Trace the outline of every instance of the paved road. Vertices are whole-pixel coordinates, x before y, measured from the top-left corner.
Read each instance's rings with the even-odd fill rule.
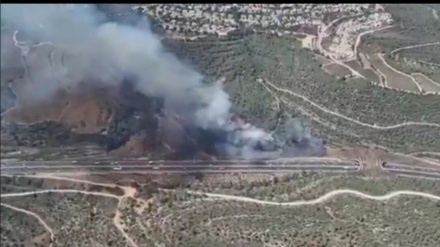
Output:
[[[3,175],[17,175],[50,173],[63,174],[73,174],[71,173],[80,174],[84,173],[91,174],[118,173],[160,173],[165,174],[194,173],[198,172],[209,173],[288,173],[305,171],[328,172],[358,172],[357,168],[353,167],[339,167],[331,166],[327,167],[319,166],[305,166],[301,167],[295,166],[288,166],[284,167],[280,166],[272,167],[257,167],[253,166],[227,167],[223,167],[183,166],[178,167],[164,167],[160,168],[148,167],[126,167],[115,170],[115,168],[108,167],[104,167],[88,169],[68,168],[58,169],[48,168],[50,169],[38,168],[22,168],[1,170]]]
[[[359,172],[359,166],[353,161],[330,158],[293,158],[289,159],[282,159],[262,161],[231,160],[223,161],[195,161],[191,160],[183,161],[154,161],[136,160],[114,161],[84,161],[76,163],[75,161],[22,161],[2,162],[1,173],[5,175],[18,175],[44,173],[71,174],[74,173],[92,173],[99,174],[112,172],[113,173],[190,173],[198,172],[209,173],[286,173],[306,171],[346,173],[355,173]],[[383,170],[392,174],[406,176],[440,180],[440,168],[412,166],[394,163],[387,163]]]
[[[391,173],[399,176],[410,177],[421,178],[425,179],[440,180],[440,171],[436,172],[425,172],[414,170],[406,170],[402,169],[394,170],[384,169],[387,171]]]
[[[82,172],[88,172],[99,173],[112,171],[121,173],[150,172],[175,173],[198,172],[277,172],[286,171],[284,172],[305,170],[314,171],[358,171],[358,166],[353,162],[342,161],[338,159],[328,159],[312,158],[301,159],[293,161],[280,160],[264,161],[247,161],[243,160],[237,161],[214,161],[210,162],[202,161],[141,161],[137,160],[119,161],[90,161],[86,162],[64,161],[52,161],[4,162],[1,168],[2,174],[23,174],[42,173],[61,172],[65,173]]]
[[[73,164],[77,166],[94,164],[97,165],[133,165],[140,164],[144,165],[148,164],[155,165],[167,165],[171,164],[175,165],[202,164],[200,165],[213,164],[220,164],[224,165],[231,164],[280,164],[285,163],[296,164],[303,163],[308,164],[312,163],[329,164],[339,164],[356,165],[352,160],[333,158],[309,157],[299,157],[297,158],[283,158],[268,160],[215,160],[211,161],[201,160],[145,160],[141,159],[107,160],[102,159],[74,160],[53,160],[29,161],[7,160],[3,160],[2,164],[7,166],[40,165],[71,165]]]
[[[384,170],[390,170],[388,171],[399,170],[408,170],[424,172],[440,172],[440,166],[422,166],[412,165],[393,163],[387,163],[384,168]]]

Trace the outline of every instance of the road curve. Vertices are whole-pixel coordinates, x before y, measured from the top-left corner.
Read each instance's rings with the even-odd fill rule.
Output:
[[[360,121],[346,116],[328,109],[316,103],[304,96],[287,89],[281,88],[266,80],[264,81],[273,88],[278,91],[289,94],[302,99],[311,105],[326,113],[343,119],[362,126],[380,130],[386,130],[398,128],[406,126],[424,126],[435,127],[440,128],[440,124],[436,123],[424,122],[418,122],[410,121],[388,126],[382,126],[375,124],[371,124],[365,123]]]
[[[37,214],[31,211],[26,210],[21,208],[15,207],[15,206],[4,203],[0,203],[0,206],[5,207],[18,212],[26,214],[33,217],[37,219],[44,228],[49,232],[50,236],[50,242],[49,247],[51,247],[53,242],[54,242],[55,236],[53,231],[51,227]]]
[[[366,199],[381,201],[388,200],[398,196],[412,196],[425,197],[434,200],[440,200],[440,196],[427,193],[412,191],[394,191],[384,195],[378,196],[368,194],[360,192],[355,190],[345,189],[340,189],[329,192],[318,198],[312,200],[306,201],[282,202],[267,201],[246,197],[221,194],[200,192],[190,190],[186,192],[190,194],[203,195],[210,197],[219,198],[229,200],[254,203],[259,204],[279,206],[296,206],[313,205],[321,203],[329,200],[336,196],[347,194],[352,195]]]
[[[397,52],[403,50],[418,48],[428,46],[436,45],[440,45],[440,41],[436,41],[438,42],[424,43],[425,44],[412,45],[401,47],[393,50],[389,53],[392,55]]]

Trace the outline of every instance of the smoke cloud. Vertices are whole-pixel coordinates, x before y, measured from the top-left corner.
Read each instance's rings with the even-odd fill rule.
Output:
[[[228,142],[218,146],[230,157],[248,159],[274,157],[281,153],[273,147],[267,152],[262,152],[257,146],[271,146],[266,144],[273,142],[273,137],[261,129],[249,125],[239,126],[232,120],[231,103],[228,94],[224,91],[220,82],[210,84],[204,82],[204,78],[201,74],[179,61],[176,56],[166,51],[161,42],[161,38],[152,32],[146,19],[138,26],[121,25],[113,22],[106,22],[105,16],[92,5],[78,5],[69,8],[64,5],[44,4],[2,4],[1,13],[1,18],[19,30],[32,30],[33,38],[43,42],[48,41],[63,51],[59,64],[45,67],[32,76],[35,86],[29,90],[36,98],[42,99],[51,97],[53,93],[62,88],[78,88],[81,83],[85,82],[105,86],[118,86],[127,75],[135,79],[135,89],[145,95],[165,98],[165,108],[185,117],[185,119],[200,128],[226,131]]]

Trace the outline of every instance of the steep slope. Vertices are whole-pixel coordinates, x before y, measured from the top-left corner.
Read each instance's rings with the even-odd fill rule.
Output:
[[[246,43],[238,45],[242,57],[225,63],[226,57],[215,57],[212,64],[196,70],[180,60],[162,44],[162,40],[148,28],[147,21],[133,26],[104,22],[94,17],[99,14],[83,9],[69,10],[54,6],[48,9],[41,7],[35,9],[36,17],[41,17],[45,25],[41,24],[37,27],[25,16],[10,16],[11,21],[21,18],[18,23],[25,22],[24,28],[15,30],[14,35],[31,25],[37,33],[45,34],[52,39],[32,40],[33,34],[22,35],[13,45],[21,49],[21,65],[24,73],[8,82],[16,97],[15,106],[2,113],[2,133],[5,139],[16,145],[45,146],[69,145],[80,142],[91,142],[103,146],[109,151],[115,150],[126,144],[125,149],[131,155],[147,155],[160,153],[161,157],[183,159],[221,157],[234,158],[277,157],[288,142],[279,143],[266,129],[277,127],[281,112],[267,109],[264,104],[272,97],[260,84],[239,84],[247,88],[238,88],[243,94],[231,101],[221,82],[213,78],[213,74],[223,74],[228,82],[241,75],[236,69],[242,69],[241,74],[257,73],[262,69],[239,60],[249,59],[249,48]],[[295,155],[308,148],[321,154],[321,148],[317,149],[307,141],[296,140],[287,152]],[[247,101],[253,104],[239,113],[247,116],[248,122],[233,117],[237,112],[232,105],[246,105]],[[65,26],[73,28],[84,36],[65,33]],[[224,70],[211,73],[205,69],[220,67],[225,64]],[[263,119],[276,120],[267,125]],[[85,17],[84,22],[78,23],[79,17]],[[316,145],[323,148],[323,143],[319,140]],[[65,21],[59,25],[54,23],[61,19]],[[313,138],[309,135],[298,135],[306,138]],[[123,148],[117,154],[124,153]]]

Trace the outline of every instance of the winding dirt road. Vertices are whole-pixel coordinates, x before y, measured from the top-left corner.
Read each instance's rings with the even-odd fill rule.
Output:
[[[368,30],[361,33],[357,36],[354,48],[354,57],[358,56],[357,55],[358,47],[360,44],[362,37],[368,34],[369,34],[380,31],[388,29],[394,27],[394,25],[390,25],[378,29]]]
[[[406,126],[425,126],[436,127],[440,128],[440,124],[436,123],[422,122],[415,122],[411,121],[393,125],[386,126],[382,126],[375,124],[371,124],[365,123],[360,121],[346,116],[328,109],[324,108],[324,107],[317,104],[311,100],[304,96],[296,93],[290,90],[281,88],[266,80],[265,81],[266,83],[276,90],[282,92],[289,94],[302,99],[310,104],[315,107],[326,113],[343,119],[362,126],[371,128],[375,129],[384,130],[393,129]]]
[[[47,246],[50,247],[52,246],[55,239],[55,236],[53,231],[51,227],[49,227],[47,223],[38,215],[33,212],[20,208],[4,203],[0,203],[0,207],[1,206],[8,208],[12,210],[26,214],[37,219],[44,228],[49,232],[50,236],[50,244]]]
[[[440,196],[422,192],[401,190],[403,191],[394,191],[384,195],[377,196],[368,194],[354,190],[348,189],[340,189],[331,191],[315,199],[306,201],[301,200],[290,202],[277,202],[260,200],[242,196],[236,196],[224,194],[208,193],[198,191],[186,190],[186,192],[190,194],[201,195],[213,198],[261,204],[268,205],[288,207],[312,205],[319,204],[327,201],[336,196],[347,194],[353,195],[365,199],[380,201],[390,200],[395,197],[402,196],[414,196],[423,197],[434,200],[440,200]],[[112,198],[119,200],[113,221],[114,224],[131,246],[138,247],[138,246],[130,236],[125,232],[123,224],[121,221],[121,213],[119,209],[122,199],[129,197],[147,204],[144,200],[139,198],[135,198],[136,189],[128,186],[123,186],[117,185],[124,190],[125,194],[121,196],[117,196],[109,193],[93,192],[80,190],[68,189],[39,190],[26,192],[1,194],[1,198],[6,198],[27,196],[46,193],[80,193],[90,195],[100,196]],[[54,232],[42,218],[33,212],[9,205],[10,204],[1,203],[0,205],[16,211],[35,217],[45,228],[50,233],[51,241],[50,247],[54,241],[55,237]],[[40,177],[49,179],[60,180],[82,183],[102,186],[115,188],[116,184],[106,183],[101,183],[73,178],[49,176],[32,176],[35,177]]]
[[[398,48],[391,51],[390,54],[393,55],[393,54],[402,50],[412,49],[417,48],[429,46],[436,45],[440,45],[440,41],[435,42],[427,43],[415,45],[411,45]]]
[[[395,197],[402,196],[414,196],[423,197],[434,200],[440,200],[440,196],[435,195],[428,193],[413,191],[408,191],[404,190],[400,191],[394,191],[384,195],[378,196],[368,194],[354,190],[348,189],[340,189],[338,190],[334,190],[318,198],[312,200],[306,201],[280,202],[268,201],[255,199],[247,197],[221,194],[200,192],[196,191],[187,191],[188,193],[193,194],[200,195],[204,195],[208,197],[219,198],[227,200],[232,200],[236,201],[247,202],[266,205],[283,206],[293,207],[294,206],[302,206],[319,204],[329,200],[336,196],[347,194],[353,195],[365,199],[373,200],[378,201],[382,201],[389,200]]]
[[[136,189],[128,186],[121,186],[114,184],[97,183],[90,181],[72,178],[63,177],[47,176],[36,176],[36,177],[49,179],[75,182],[95,185],[100,186],[113,188],[117,186],[123,190],[124,194],[121,196],[117,196],[111,193],[97,192],[69,189],[58,189],[40,190],[17,193],[0,194],[0,198],[4,198],[19,197],[39,194],[54,193],[78,193],[87,195],[100,196],[109,198],[113,198],[118,200],[118,205],[115,212],[115,216],[113,218],[113,223],[127,241],[132,247],[139,247],[130,236],[125,232],[123,224],[121,221],[121,213],[119,210],[122,201],[126,198],[132,198],[144,205],[143,208],[147,205],[147,202],[139,198],[135,198]],[[35,213],[27,210],[12,206],[8,204],[1,203],[1,205],[9,208],[13,210],[27,214],[38,219],[51,235],[51,243],[49,247],[51,246],[55,239],[53,231],[43,219]]]

